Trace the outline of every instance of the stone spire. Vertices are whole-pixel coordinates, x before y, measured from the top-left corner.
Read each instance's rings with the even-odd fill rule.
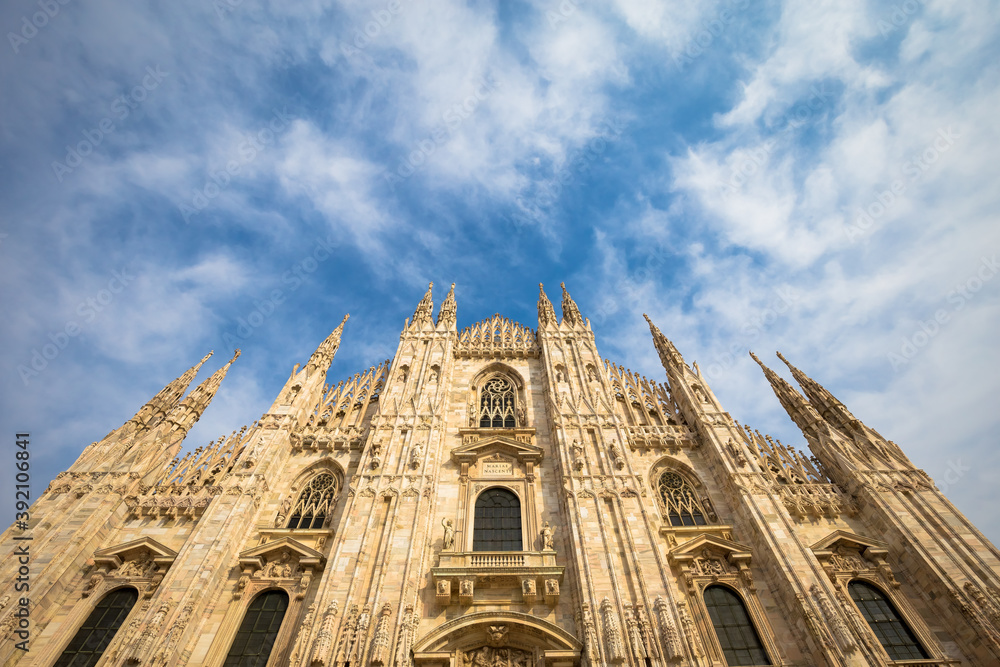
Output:
[[[539,283],[538,318],[540,328],[549,324],[556,324],[557,320],[553,305],[548,298],[543,289],[543,284]]]
[[[315,352],[311,355],[306,367],[308,369],[318,369],[325,373],[329,367],[339,347],[344,326],[351,315],[345,314],[341,322],[319,346]]]
[[[442,305],[438,315],[437,324],[441,326],[442,322],[446,327],[453,328],[457,327],[457,306],[454,294],[455,283],[452,283],[449,291]]]
[[[682,356],[672,342],[664,336],[651,320],[648,315],[644,313],[643,315],[649,326],[657,352],[665,369],[674,368],[679,370],[686,368],[686,364]]]
[[[170,413],[168,419],[185,433],[198,421],[214,397],[232,364],[240,356],[241,352],[238,348],[230,360],[192,391],[180,403],[177,408]]]
[[[430,282],[427,291],[415,310],[412,322],[413,326],[433,323],[433,299],[432,294],[433,282]]]
[[[815,427],[818,422],[822,421],[818,414],[805,398],[786,381],[761,361],[751,350],[750,355],[761,367],[775,394],[790,417],[804,433],[815,433]]]
[[[796,381],[800,386],[808,399],[821,416],[835,426],[842,427],[859,422],[841,402],[822,386],[788,361],[781,353],[777,352],[777,356],[787,365]]]
[[[152,419],[158,415],[165,415],[176,407],[202,366],[215,352],[211,351],[197,363],[186,371],[180,376],[168,384],[142,407],[130,421],[134,425],[141,428],[149,424]]]
[[[562,291],[562,301],[563,321],[571,325],[583,324],[583,319],[579,309],[574,301],[567,291],[564,283],[560,283]]]

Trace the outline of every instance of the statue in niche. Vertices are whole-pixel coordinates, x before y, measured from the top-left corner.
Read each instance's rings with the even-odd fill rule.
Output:
[[[574,439],[571,445],[571,449],[573,454],[573,466],[575,470],[582,470],[584,466],[584,450],[578,439]]]
[[[553,537],[553,531],[548,520],[543,525],[541,532],[542,546],[542,550],[554,550]]]
[[[282,500],[277,513],[274,525],[275,528],[279,528],[284,523],[292,504],[290,499],[286,497],[286,498]]]
[[[454,547],[455,531],[452,519],[446,518],[441,522],[444,529],[444,535],[442,547],[442,550],[450,550]]]

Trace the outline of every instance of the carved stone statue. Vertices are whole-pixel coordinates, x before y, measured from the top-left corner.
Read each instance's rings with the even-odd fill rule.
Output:
[[[149,552],[143,552],[140,556],[132,560],[127,561],[120,566],[116,572],[116,576],[121,577],[145,577],[154,564]]]
[[[548,521],[544,522],[541,532],[542,544],[542,550],[554,550],[553,537],[553,532]]]
[[[455,531],[452,519],[446,518],[441,522],[444,529],[444,535],[442,547],[443,550],[450,550],[454,547]]]
[[[489,627],[487,632],[488,636],[488,643],[490,646],[497,647],[503,646],[507,643],[507,639],[509,631],[508,626],[504,625],[494,625]]]
[[[419,467],[423,452],[423,446],[419,443],[415,443],[411,449],[410,456],[410,467],[413,469],[417,469]]]
[[[286,497],[286,498],[282,500],[277,513],[274,525],[275,528],[280,528],[285,521],[291,508],[292,503],[290,499]]]
[[[266,565],[264,576],[275,578],[287,578],[292,576],[293,566],[288,562],[289,558],[288,552],[283,551],[277,560],[271,561]]]

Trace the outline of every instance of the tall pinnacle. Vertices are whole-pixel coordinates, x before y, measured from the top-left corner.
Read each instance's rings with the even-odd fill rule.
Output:
[[[787,365],[796,381],[802,388],[806,396],[816,409],[824,418],[833,420],[838,426],[857,421],[847,408],[826,389],[788,361],[781,353],[777,352],[777,356]]]
[[[552,304],[543,290],[543,284],[539,283],[538,318],[540,327],[545,326],[551,323],[557,323],[556,315]]]
[[[213,355],[215,351],[211,351],[197,363],[186,371],[180,376],[168,384],[142,407],[130,421],[137,426],[141,427],[148,423],[150,419],[158,413],[165,414],[175,408],[204,363]]]
[[[750,355],[761,367],[775,394],[790,417],[803,432],[813,431],[814,423],[818,420],[819,416],[805,398],[787,382],[760,360],[751,350]]]
[[[560,283],[562,290],[562,301],[563,321],[571,325],[582,324],[583,319],[579,309],[574,301],[567,291],[564,283]]]
[[[170,414],[169,419],[186,433],[197,422],[214,397],[232,364],[241,354],[240,350],[236,349],[233,356],[224,366],[219,369],[192,391],[183,399],[178,407]]]
[[[448,327],[452,327],[456,326],[457,320],[457,306],[454,294],[455,283],[452,283],[449,291],[442,305],[438,315],[437,324],[439,325],[443,323]]]
[[[651,320],[648,315],[644,313],[643,315],[649,325],[655,347],[666,370],[671,366],[681,369],[686,367],[684,359],[672,342],[666,338]]]
[[[344,326],[351,315],[345,314],[341,322],[319,346],[316,351],[312,354],[307,364],[307,368],[310,367],[320,369],[324,372],[328,369],[339,347]]]
[[[430,282],[427,291],[415,310],[412,323],[413,325],[424,324],[432,324],[433,320],[432,316],[433,310],[433,299],[432,294],[433,282]]]

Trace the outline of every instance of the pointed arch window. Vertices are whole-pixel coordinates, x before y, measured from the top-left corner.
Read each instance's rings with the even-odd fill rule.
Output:
[[[473,536],[473,551],[522,551],[521,513],[520,502],[515,494],[505,489],[494,488],[486,491],[477,498],[475,505],[475,518]]]
[[[269,659],[288,605],[288,595],[282,590],[269,590],[257,597],[250,605],[245,615],[224,663],[224,667],[265,667]]]
[[[929,657],[892,603],[882,592],[872,585],[858,581],[853,581],[848,584],[848,590],[853,601],[892,660],[928,659]]]
[[[324,472],[314,477],[303,490],[295,504],[291,509],[287,529],[298,529],[323,528],[332,511],[334,502],[338,494],[338,487],[337,478],[332,473]]]
[[[724,654],[726,662],[730,667],[768,665],[772,664],[764,648],[743,602],[737,594],[725,586],[711,585],[704,589],[704,601]]]
[[[704,508],[698,499],[690,483],[678,473],[668,470],[661,474],[658,483],[658,491],[664,507],[664,512],[672,526],[690,526],[706,524]]]
[[[481,428],[516,428],[516,399],[513,383],[505,377],[495,376],[486,381],[483,385],[480,392],[480,420],[479,424]]]
[[[99,662],[103,654],[139,597],[135,588],[120,588],[104,596],[96,605],[54,665],[54,667],[92,667]]]

